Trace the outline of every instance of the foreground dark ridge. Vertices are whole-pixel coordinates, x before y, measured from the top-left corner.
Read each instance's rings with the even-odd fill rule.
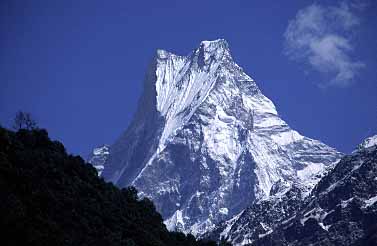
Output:
[[[119,189],[110,183],[105,182],[97,176],[96,170],[90,165],[85,163],[81,157],[67,154],[63,145],[59,142],[50,140],[45,130],[40,130],[12,132],[0,127],[0,211],[1,245],[44,245],[48,246],[69,245],[111,245],[135,245],[217,245],[213,242],[199,242],[191,235],[169,232],[163,223],[161,215],[157,213],[152,202],[147,199],[138,199],[136,190],[132,188]]]

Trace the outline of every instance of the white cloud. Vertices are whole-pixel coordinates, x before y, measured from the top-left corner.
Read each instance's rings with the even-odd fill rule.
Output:
[[[303,9],[299,10],[295,18],[291,20],[284,34],[285,40],[285,54],[289,57],[300,62],[303,61],[309,65],[314,70],[319,72],[329,78],[328,82],[319,84],[322,86],[336,86],[345,87],[351,84],[360,70],[360,69],[366,65],[350,56],[354,49],[351,38],[352,30],[360,24],[360,20],[354,13],[356,7],[350,4],[344,2],[339,5],[327,7],[317,4],[313,4]]]

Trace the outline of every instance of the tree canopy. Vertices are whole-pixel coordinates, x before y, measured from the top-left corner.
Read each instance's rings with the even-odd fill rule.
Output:
[[[138,198],[136,189],[132,187],[120,189],[98,177],[95,169],[80,157],[67,154],[63,145],[59,142],[50,140],[47,131],[42,129],[27,130],[23,129],[13,132],[0,127],[0,226],[2,231],[1,245],[36,245],[40,246],[79,245],[133,246],[196,245],[216,245],[215,242],[198,241],[192,236],[177,232],[169,232],[163,223],[162,217],[156,210],[152,202],[146,198]]]

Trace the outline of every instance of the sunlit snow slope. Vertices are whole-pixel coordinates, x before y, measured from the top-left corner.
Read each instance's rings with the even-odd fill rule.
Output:
[[[163,216],[169,229],[201,234],[210,229],[221,220],[229,219],[244,209],[254,200],[269,196],[272,185],[279,181],[292,182],[297,183],[306,194],[319,179],[321,173],[339,159],[340,153],[318,141],[307,138],[290,128],[279,116],[273,103],[263,95],[253,79],[248,76],[233,60],[226,40],[219,39],[214,41],[203,41],[197,49],[187,56],[178,56],[166,51],[159,50],[147,73],[144,84],[144,92],[139,102],[139,107],[131,124],[125,133],[111,147],[111,151],[102,176],[121,187],[133,185],[144,195],[152,199]]]

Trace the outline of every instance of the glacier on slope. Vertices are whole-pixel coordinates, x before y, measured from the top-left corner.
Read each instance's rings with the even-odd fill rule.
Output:
[[[308,193],[318,181],[322,173],[339,159],[341,154],[334,149],[318,141],[303,136],[288,126],[279,116],[273,103],[263,95],[254,80],[247,75],[233,60],[227,42],[222,39],[211,41],[203,41],[197,49],[187,56],[179,56],[163,50],[158,50],[154,59],[148,70],[144,83],[144,91],[140,99],[138,109],[128,129],[111,147],[111,153],[101,176],[121,187],[133,185],[138,189],[141,195],[151,198],[164,218],[169,229],[182,231],[200,235],[213,228],[216,223],[230,218],[239,213],[255,200],[269,197],[271,187],[277,182],[293,182],[299,184],[304,193]]]

